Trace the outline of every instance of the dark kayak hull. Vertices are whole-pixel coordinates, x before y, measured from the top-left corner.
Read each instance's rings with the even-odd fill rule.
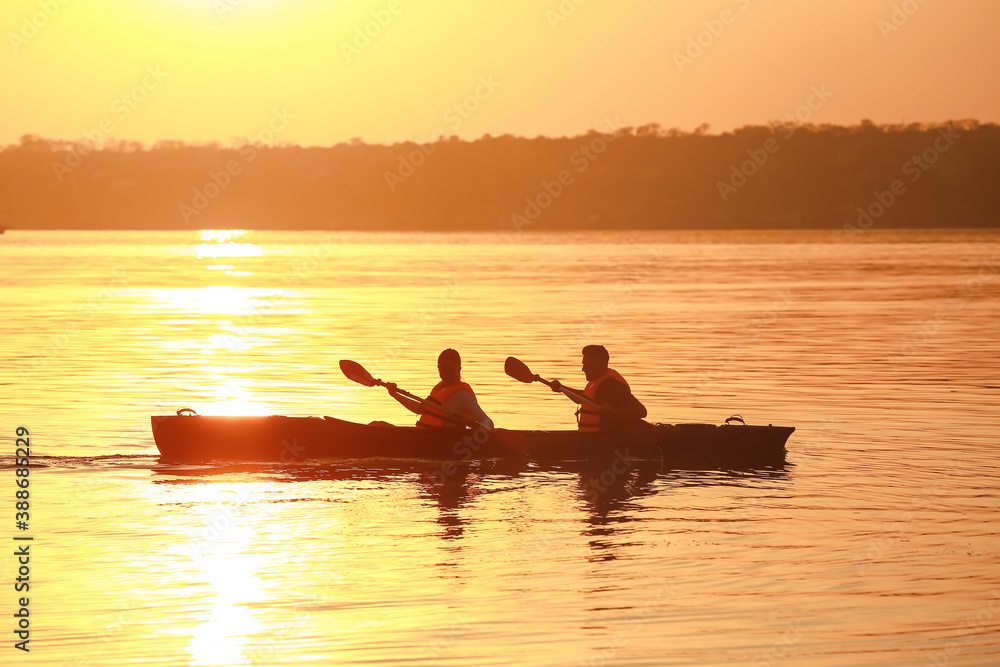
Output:
[[[310,459],[335,458],[355,459],[376,458],[458,461],[495,458],[528,458],[543,462],[564,461],[662,460],[664,464],[680,467],[731,468],[779,465],[784,464],[785,444],[794,427],[695,424],[659,425],[645,424],[621,433],[562,431],[536,431],[437,429],[360,424],[332,418],[271,416],[247,417],[187,415],[151,417],[153,437],[164,461],[273,461],[288,463]]]

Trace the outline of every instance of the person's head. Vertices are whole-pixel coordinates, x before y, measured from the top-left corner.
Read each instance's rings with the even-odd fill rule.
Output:
[[[607,371],[609,362],[609,354],[606,348],[601,345],[586,345],[582,351],[582,369],[588,381],[593,381],[597,379]]]
[[[447,383],[452,383],[460,381],[461,377],[461,359],[459,353],[455,350],[450,348],[442,351],[438,358],[438,368],[441,379]]]

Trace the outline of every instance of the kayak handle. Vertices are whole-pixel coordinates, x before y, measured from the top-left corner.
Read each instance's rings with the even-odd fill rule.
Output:
[[[730,417],[725,420],[725,424],[728,425],[732,422],[737,422],[745,426],[746,424],[744,420],[741,415],[737,414]]]
[[[197,416],[198,413],[193,409],[189,408],[181,408],[176,411],[178,416],[189,415],[187,414]]]

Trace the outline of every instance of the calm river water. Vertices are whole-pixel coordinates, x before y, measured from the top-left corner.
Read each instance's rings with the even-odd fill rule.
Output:
[[[585,233],[556,235],[12,231],[0,237],[0,483],[6,487],[5,539],[31,535],[30,655],[14,649],[17,561],[10,546],[0,555],[3,665],[722,665],[1000,665],[1000,474],[996,468],[1000,425],[1000,232],[869,232],[851,242],[838,232]],[[178,466],[159,463],[148,419],[186,406],[208,414],[290,414],[410,423],[412,416],[380,390],[350,383],[336,361],[354,358],[382,378],[424,395],[434,383],[436,353],[449,346],[462,352],[466,377],[499,427],[573,428],[572,405],[540,385],[522,385],[503,375],[503,358],[517,355],[539,373],[580,387],[579,348],[602,342],[656,422],[718,422],[738,412],[750,423],[795,425],[784,469],[746,472],[635,469],[625,484],[594,502],[580,471],[482,462],[448,485],[437,484],[419,462],[301,462],[287,466]],[[30,530],[14,529],[14,437],[18,425],[31,430]]]

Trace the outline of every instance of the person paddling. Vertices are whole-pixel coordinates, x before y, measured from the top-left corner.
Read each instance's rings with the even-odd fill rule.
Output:
[[[411,399],[398,393],[394,383],[386,383],[389,394],[410,411],[421,416],[415,425],[425,428],[459,428],[476,422],[492,429],[494,424],[481,408],[470,385],[461,380],[461,358],[457,351],[449,348],[441,352],[438,358],[438,369],[441,380],[432,390],[429,397],[422,406]]]
[[[646,417],[647,411],[641,402],[631,393],[629,385],[622,375],[609,367],[609,353],[603,345],[586,345],[582,351],[582,369],[588,382],[584,391],[570,389],[602,407],[598,409],[580,400],[575,395],[567,394],[569,398],[580,405],[577,411],[579,431],[598,431],[619,430]],[[553,392],[561,392],[564,386],[556,379],[550,385]]]

